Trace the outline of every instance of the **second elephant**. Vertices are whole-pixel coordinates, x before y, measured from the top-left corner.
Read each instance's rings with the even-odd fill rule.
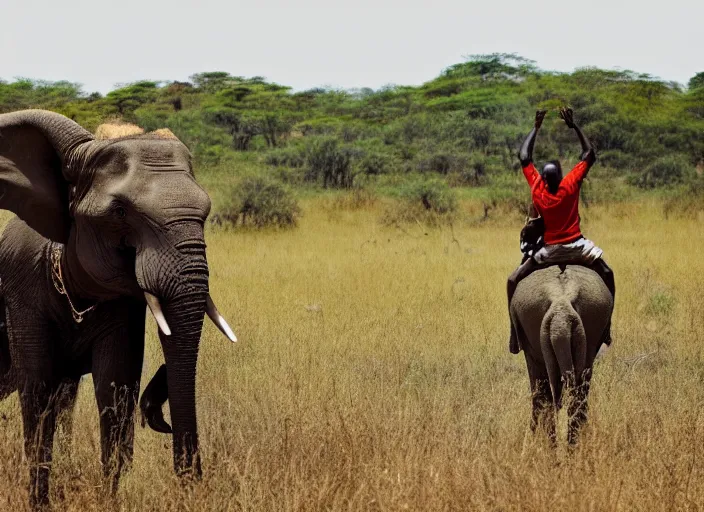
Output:
[[[581,266],[567,265],[550,267],[538,270],[519,283],[510,306],[511,315],[524,350],[533,398],[533,406],[531,426],[533,430],[542,422],[551,439],[555,440],[555,414],[562,404],[563,387],[567,387],[570,395],[568,438],[571,445],[577,441],[580,428],[587,419],[587,402],[594,360],[602,344],[603,335],[612,315],[614,304],[613,298],[600,276],[592,270]]]

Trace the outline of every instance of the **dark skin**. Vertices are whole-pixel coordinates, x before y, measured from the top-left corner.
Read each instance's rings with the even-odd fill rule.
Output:
[[[519,159],[523,167],[524,167],[531,163],[535,141],[538,132],[541,127],[547,111],[545,110],[537,110],[535,116],[534,127],[526,138],[519,152]]]
[[[578,125],[574,122],[572,109],[568,107],[562,107],[559,112],[559,116],[569,128],[574,130],[578,137],[583,151],[580,159],[586,161],[590,167],[595,163],[596,156],[593,148],[583,133]]]
[[[559,111],[559,116],[569,128],[574,130],[580,142],[583,151],[580,159],[587,161],[590,167],[596,161],[596,156],[593,148],[579,127],[574,121],[572,108],[567,107],[562,107]],[[519,159],[523,167],[533,162],[533,152],[536,138],[538,132],[541,127],[547,111],[545,110],[537,110],[535,117],[534,126],[524,141],[519,152]]]
[[[56,421],[72,409],[81,375],[92,373],[100,418],[102,463],[106,490],[115,492],[122,469],[132,460],[135,410],[143,364],[146,299],[151,296],[169,332],[158,331],[168,371],[159,372],[145,411],[151,427],[159,426],[151,417],[161,415],[161,404],[169,398],[173,428],[173,432],[174,470],[183,477],[199,477],[201,473],[195,405],[195,377],[199,341],[205,311],[212,317],[203,227],[210,208],[210,199],[194,179],[189,152],[177,138],[148,135],[96,142],[92,135],[65,117],[46,111],[24,111],[0,116],[0,209],[10,210],[20,217],[9,222],[0,242],[0,275],[6,328],[0,338],[0,399],[15,389],[19,392],[29,472],[29,496],[32,509],[46,509],[49,499],[49,478]],[[72,310],[89,310],[81,316]]]

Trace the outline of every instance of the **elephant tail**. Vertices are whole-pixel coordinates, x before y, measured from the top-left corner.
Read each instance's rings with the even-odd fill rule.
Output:
[[[552,303],[542,322],[540,338],[541,349],[546,366],[555,406],[559,409],[562,405],[561,398],[564,386],[572,386],[575,382],[575,375],[581,375],[584,370],[586,363],[587,339],[582,321],[570,302],[566,300],[559,300]]]

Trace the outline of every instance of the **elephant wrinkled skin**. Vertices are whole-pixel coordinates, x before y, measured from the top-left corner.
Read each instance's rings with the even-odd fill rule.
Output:
[[[151,426],[167,433],[160,406],[169,399],[173,429],[174,466],[178,474],[198,477],[201,473],[195,398],[196,364],[203,320],[206,311],[222,330],[231,332],[210,301],[204,225],[210,210],[210,199],[194,178],[189,150],[167,130],[98,141],[79,125],[59,114],[35,109],[0,115],[0,207],[18,215],[7,226],[0,242],[0,279],[7,331],[0,336],[0,399],[16,389],[19,393],[30,473],[30,503],[36,509],[47,505],[55,421],[62,411],[72,409],[81,375],[92,373],[100,417],[102,462],[108,489],[116,489],[122,467],[132,460],[135,401],[138,397],[144,350],[146,303],[159,321],[159,335],[165,358],[165,368],[159,371],[142,408]]]
[[[614,303],[611,295],[600,276],[592,270],[581,266],[568,265],[550,267],[536,271],[519,283],[511,303],[511,314],[516,326],[519,339],[524,350],[533,398],[531,427],[533,431],[541,423],[551,439],[555,441],[555,414],[562,404],[561,400],[564,387],[569,392],[568,425],[568,440],[570,444],[576,443],[580,428],[587,418],[587,402],[594,360],[601,346],[604,332],[612,314]]]

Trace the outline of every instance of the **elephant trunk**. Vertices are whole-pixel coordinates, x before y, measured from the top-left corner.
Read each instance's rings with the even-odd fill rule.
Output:
[[[72,177],[72,162],[83,155],[78,148],[84,143],[92,141],[94,138],[92,134],[73,121],[60,114],[43,110],[25,110],[7,114],[5,125],[18,124],[22,123],[34,127],[43,133],[61,159],[64,166],[64,172],[70,182]]]
[[[170,244],[164,244],[161,251],[150,251],[138,252],[136,265],[138,281],[145,292],[149,306],[159,320],[159,335],[165,358],[165,369],[160,369],[147,387],[140,403],[141,410],[151,427],[160,432],[168,432],[172,430],[163,419],[161,405],[169,399],[173,433],[174,466],[178,475],[200,476],[201,470],[198,452],[198,436],[196,406],[196,370],[201,333],[208,302],[208,269],[201,226],[190,223],[184,223],[170,233]]]
[[[174,467],[178,475],[187,475],[200,476],[201,472],[200,457],[198,453],[198,436],[196,406],[196,368],[199,344],[206,305],[207,289],[193,290],[164,304],[164,312],[174,332],[169,336],[160,331],[160,338],[166,362],[166,378],[173,431]]]

